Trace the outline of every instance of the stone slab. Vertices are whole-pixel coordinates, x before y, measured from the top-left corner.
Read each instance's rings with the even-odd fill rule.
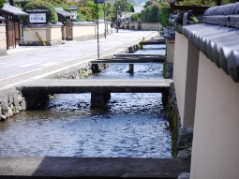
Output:
[[[96,79],[98,80],[90,79],[79,80],[61,79],[41,79],[37,80],[33,80],[26,83],[23,83],[17,86],[16,88],[21,91],[25,94],[31,94],[41,92],[51,94],[55,94],[78,93],[86,92],[103,93],[130,93],[134,92],[151,93],[153,92],[158,93],[163,93],[168,91],[172,80],[168,79],[141,79],[135,80],[137,79],[129,80],[131,79],[125,80],[102,80]]]
[[[31,177],[39,177],[43,178],[50,177],[65,177],[69,178],[78,177],[109,177],[146,178],[165,178],[163,179],[176,178],[182,172],[189,172],[190,168],[190,160],[174,159],[150,159],[128,158],[85,158],[63,157],[0,157],[0,178],[8,177],[13,178],[18,178],[22,176]]]

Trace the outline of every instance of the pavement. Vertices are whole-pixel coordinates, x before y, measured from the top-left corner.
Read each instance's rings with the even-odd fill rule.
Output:
[[[29,79],[37,78],[41,78],[46,75],[54,71],[59,71],[93,59],[97,59],[97,40],[91,40],[76,42],[77,41],[65,42],[64,44],[55,46],[44,46],[19,47],[13,50],[8,50],[7,53],[9,55],[0,56],[0,88],[10,87]],[[143,31],[123,30],[119,30],[119,33],[113,33],[112,35],[108,35],[106,39],[104,38],[100,38],[100,58],[111,54],[123,52],[126,48],[132,45],[140,42],[143,38],[150,39],[159,35],[157,31]]]

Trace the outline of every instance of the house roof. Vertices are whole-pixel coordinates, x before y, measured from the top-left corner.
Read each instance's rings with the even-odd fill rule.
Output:
[[[62,15],[64,17],[69,17],[73,16],[73,14],[64,10],[63,8],[55,8],[57,13],[58,14]]]
[[[27,13],[23,11],[19,8],[6,4],[4,4],[4,6],[0,9],[0,13],[1,12],[12,15],[27,16],[29,15]]]

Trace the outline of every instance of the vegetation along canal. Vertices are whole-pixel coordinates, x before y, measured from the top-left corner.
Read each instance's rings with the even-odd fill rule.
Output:
[[[168,128],[169,124],[164,117],[164,109],[161,100],[161,94],[144,93],[118,94],[111,94],[111,98],[107,105],[101,109],[90,109],[90,94],[79,94],[57,95],[54,99],[49,101],[38,109],[30,111],[26,111],[6,121],[0,123],[0,156],[54,156],[97,157],[118,157],[141,158],[171,158],[171,139],[170,132]],[[162,78],[162,74],[163,64],[149,63],[151,64],[136,64],[134,68],[134,74],[125,73],[128,69],[128,65],[112,65],[104,71],[98,74],[89,77],[89,78],[112,79],[122,78],[120,79],[132,78],[136,79],[143,78]],[[164,54],[163,45],[156,45],[152,46],[145,46],[145,48],[135,53],[156,54]]]

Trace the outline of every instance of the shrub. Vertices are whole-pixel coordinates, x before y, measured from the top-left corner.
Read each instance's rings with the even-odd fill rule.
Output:
[[[46,15],[48,22],[50,22],[54,24],[58,22],[58,17],[55,9],[53,5],[47,2],[39,0],[34,0],[28,3],[24,6],[24,10],[28,9],[39,8],[45,8],[49,9],[49,12],[46,13]]]

